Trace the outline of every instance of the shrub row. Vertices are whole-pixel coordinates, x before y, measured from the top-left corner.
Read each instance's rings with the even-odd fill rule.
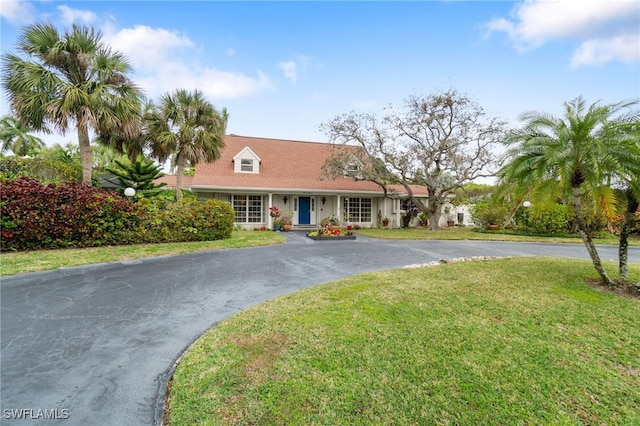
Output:
[[[216,200],[201,201],[194,198],[184,198],[180,204],[162,197],[156,197],[140,200],[139,204],[146,213],[146,219],[141,230],[142,240],[146,242],[210,241],[229,238],[232,232],[235,217],[233,209],[228,203]]]
[[[19,250],[110,245],[136,243],[198,241],[229,238],[233,228],[234,214],[232,208],[226,203],[214,200],[202,201],[187,199],[180,205],[163,198],[153,199],[143,199],[138,202],[132,202],[115,193],[71,181],[58,185],[53,184],[43,185],[34,179],[23,177],[15,180],[1,182],[1,200],[0,198],[2,250]]]

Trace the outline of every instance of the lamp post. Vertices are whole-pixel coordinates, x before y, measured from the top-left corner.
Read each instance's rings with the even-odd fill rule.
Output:
[[[529,219],[529,208],[530,208],[532,204],[530,201],[526,200],[521,204],[526,208],[525,221],[525,231],[529,232],[528,231]]]

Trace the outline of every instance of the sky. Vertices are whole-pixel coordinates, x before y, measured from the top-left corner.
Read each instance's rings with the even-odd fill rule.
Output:
[[[582,95],[588,103],[600,102],[605,104],[640,98],[640,2],[636,0],[421,1],[325,2],[289,1],[282,2],[158,1],[24,1],[0,0],[1,52],[16,53],[16,41],[25,26],[37,22],[51,22],[63,32],[74,24],[88,25],[102,32],[104,43],[125,54],[135,69],[131,76],[151,100],[178,89],[199,90],[218,108],[226,107],[230,116],[226,133],[248,136],[322,142],[329,140],[319,125],[351,111],[383,115],[385,107],[401,108],[404,99],[411,95],[425,96],[452,88],[476,100],[489,115],[506,119],[512,127],[518,127],[520,114],[531,110],[562,116],[564,103]],[[75,130],[66,135],[42,138],[49,143],[76,142]],[[8,113],[7,98],[2,93],[0,116]]]

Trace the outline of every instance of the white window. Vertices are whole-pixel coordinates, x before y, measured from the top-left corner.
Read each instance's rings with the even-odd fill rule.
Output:
[[[358,163],[352,162],[347,165],[347,172],[349,175],[353,175],[359,172],[360,168]]]
[[[348,221],[353,222],[371,222],[372,202],[372,198],[352,198],[351,197],[343,199],[343,211]]]
[[[243,172],[248,172],[252,173],[254,171],[253,164],[253,159],[241,159],[241,166],[240,170]]]
[[[262,213],[263,209],[263,197],[258,195],[231,195],[231,203],[235,213],[235,223],[258,223],[263,222],[263,217]]]

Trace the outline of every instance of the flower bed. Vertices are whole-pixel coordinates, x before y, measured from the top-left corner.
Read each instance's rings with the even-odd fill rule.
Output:
[[[344,235],[334,236],[316,235],[314,236],[307,234],[307,237],[313,240],[354,240],[356,239],[356,235]]]
[[[350,225],[346,231],[338,226],[326,226],[325,228],[314,231],[308,232],[306,236],[314,240],[355,240],[356,238],[352,231]]]

